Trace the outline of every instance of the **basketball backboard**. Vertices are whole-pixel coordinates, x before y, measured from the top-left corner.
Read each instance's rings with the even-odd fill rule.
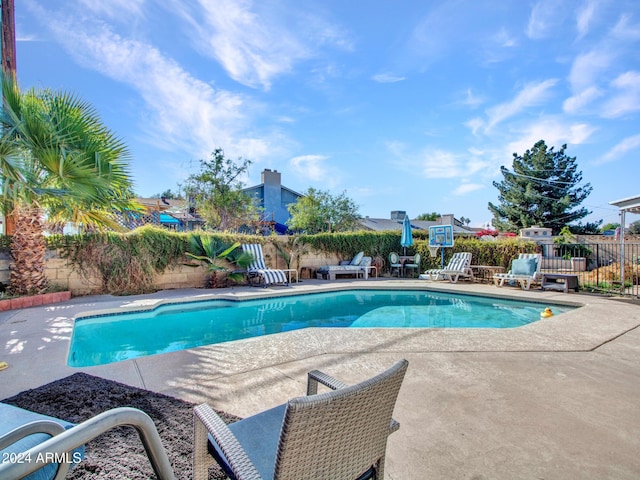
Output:
[[[438,246],[442,248],[453,247],[454,243],[453,230],[453,225],[438,225],[436,226],[429,226],[429,246]]]

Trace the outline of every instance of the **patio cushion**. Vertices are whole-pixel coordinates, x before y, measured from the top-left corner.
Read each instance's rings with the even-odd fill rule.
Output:
[[[362,251],[360,252],[358,252],[353,258],[350,264],[354,266],[358,266],[362,260],[362,259],[364,256],[364,252]]]
[[[18,427],[33,421],[40,420],[52,420],[62,425],[65,429],[69,429],[75,426],[75,424],[45,415],[40,414],[26,410],[4,403],[0,403],[0,436],[5,434]],[[30,435],[19,440],[5,449],[1,450],[2,458],[12,453],[16,453],[24,452],[50,438],[47,434],[42,433]],[[54,477],[58,467],[58,463],[51,463],[32,473],[25,478],[31,480],[50,479]],[[74,460],[74,464],[81,460],[84,455],[84,447],[79,447],[71,452],[70,457]]]
[[[521,258],[519,259],[513,260],[512,264],[511,273],[515,275],[533,276],[537,269],[537,258]]]
[[[267,479],[273,478],[275,464],[281,428],[286,410],[286,404],[284,404],[231,424],[229,428],[244,448],[247,454],[256,467],[262,478]],[[229,462],[209,433],[208,451],[214,458],[222,460],[221,464],[226,474],[232,478],[233,473],[224,468]]]

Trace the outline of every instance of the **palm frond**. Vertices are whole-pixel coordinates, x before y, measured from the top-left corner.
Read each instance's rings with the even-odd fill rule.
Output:
[[[0,175],[3,181],[3,194],[15,198],[20,197],[21,202],[46,205],[55,216],[64,214],[68,217],[83,217],[95,223],[104,220],[107,225],[114,226],[109,216],[114,210],[139,209],[140,205],[135,205],[130,201],[132,184],[128,163],[130,155],[126,145],[103,124],[95,109],[88,103],[71,93],[54,91],[49,89],[39,90],[31,89],[22,93],[13,78],[2,76],[2,90],[6,100],[0,115],[0,126],[2,130],[0,141]]]

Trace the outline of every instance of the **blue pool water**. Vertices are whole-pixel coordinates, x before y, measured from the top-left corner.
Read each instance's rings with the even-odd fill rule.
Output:
[[[152,311],[81,318],[75,321],[68,360],[68,366],[78,367],[98,365],[167,352],[310,327],[382,328],[513,328],[539,320],[541,311],[547,305],[486,297],[419,291],[371,290],[352,290],[336,292],[298,295],[275,298],[242,301],[218,300],[184,303],[161,306]],[[552,306],[556,315],[572,309],[565,306]]]

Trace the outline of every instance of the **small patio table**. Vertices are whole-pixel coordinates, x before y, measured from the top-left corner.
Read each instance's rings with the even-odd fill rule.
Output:
[[[485,283],[492,283],[493,279],[493,275],[496,273],[501,273],[505,271],[505,268],[501,266],[477,265],[471,265],[471,268],[474,273],[474,278],[477,278],[480,282]]]
[[[547,273],[542,273],[541,288],[543,290],[549,289],[561,291],[568,293],[569,289],[574,289],[577,293],[579,290],[578,274]]]

